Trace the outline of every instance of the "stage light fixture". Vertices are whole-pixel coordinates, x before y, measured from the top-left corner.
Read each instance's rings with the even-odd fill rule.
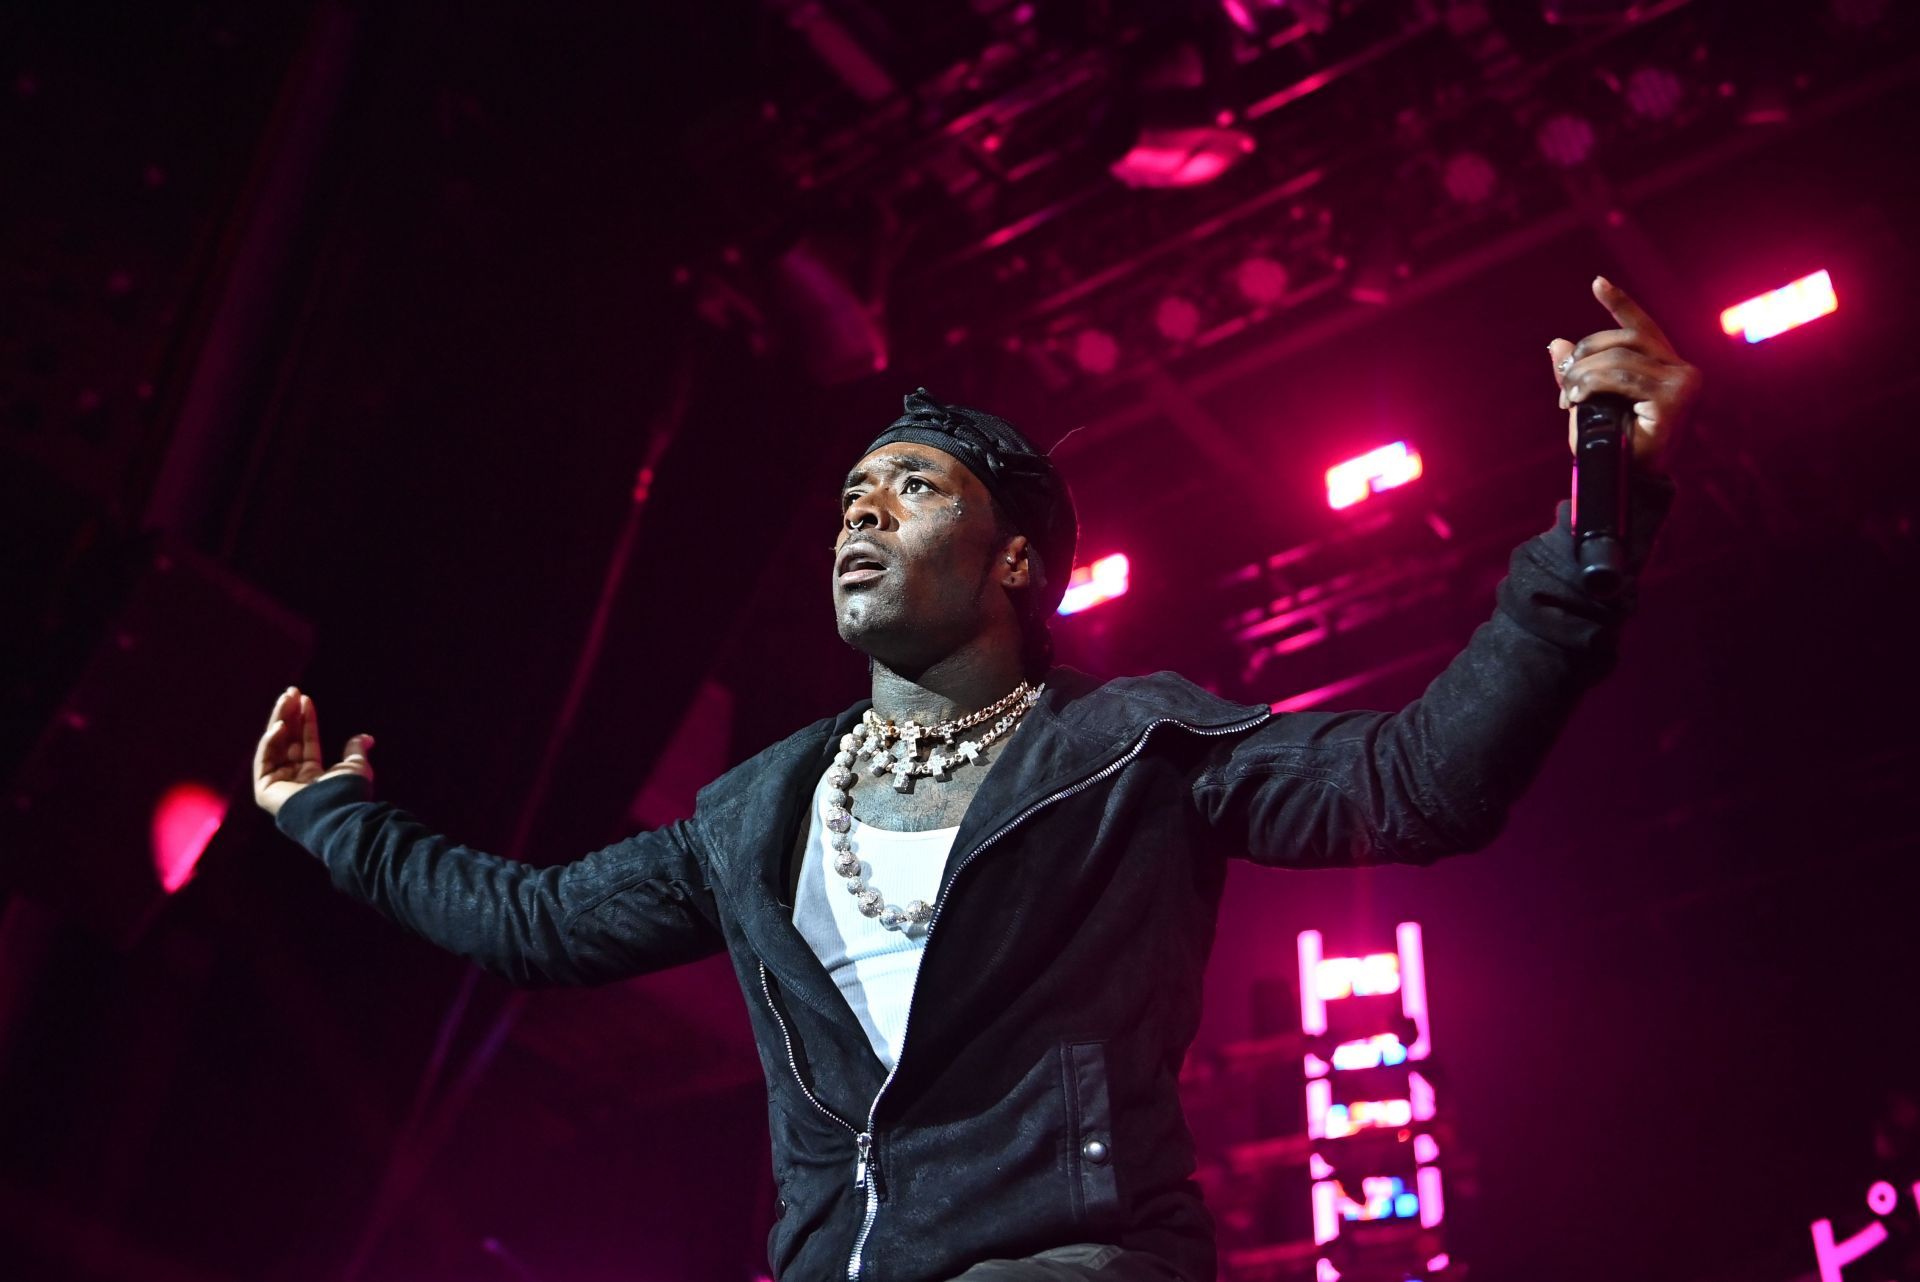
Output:
[[[1232,24],[1247,36],[1257,38],[1275,31],[1293,21],[1315,34],[1323,34],[1331,25],[1333,6],[1332,0],[1220,0],[1221,9]]]
[[[1636,115],[1648,120],[1664,120],[1675,114],[1684,101],[1685,89],[1679,77],[1665,67],[1643,66],[1630,73],[1622,90],[1627,104]]]
[[[1253,256],[1244,260],[1234,270],[1235,285],[1246,301],[1257,307],[1271,307],[1285,295],[1290,277],[1284,265],[1267,256]]]
[[[1355,1276],[1415,1278],[1424,1267],[1437,1271],[1451,1264],[1440,1237],[1445,1216],[1439,1146],[1432,1129],[1437,1113],[1434,1085],[1422,1070],[1431,1052],[1422,931],[1417,922],[1400,922],[1395,931],[1396,951],[1326,957],[1320,931],[1303,931],[1297,937],[1302,1032],[1316,1039],[1335,1027],[1348,1038],[1325,1059],[1323,1045],[1304,1054],[1308,1155],[1316,1282],[1338,1282],[1343,1274],[1334,1259],[1348,1260]],[[1413,1025],[1415,1044],[1403,1047],[1399,1033],[1380,1029],[1389,1022]],[[1397,1012],[1368,999],[1398,991]],[[1403,1231],[1416,1223],[1426,1232],[1410,1237]]]
[[[1423,472],[1423,461],[1417,451],[1407,442],[1397,441],[1331,467],[1326,472],[1327,501],[1330,508],[1340,510],[1353,506],[1374,494],[1405,485],[1419,478]]]
[[[1117,341],[1112,334],[1102,329],[1091,327],[1082,331],[1075,337],[1072,350],[1075,362],[1083,372],[1092,375],[1111,374],[1118,365],[1119,347]]]
[[[1110,173],[1127,187],[1138,189],[1182,188],[1203,185],[1215,180],[1254,151],[1255,143],[1251,135],[1237,130],[1210,125],[1179,128],[1144,128],[1133,146],[1109,167]]]
[[[1838,301],[1828,270],[1823,269],[1724,309],[1719,316],[1725,334],[1742,336],[1749,343],[1758,343],[1837,311]]]
[[[1077,613],[1122,596],[1128,591],[1130,572],[1129,559],[1122,553],[1115,553],[1074,569],[1067,588],[1057,612],[1062,616]]]
[[[1170,341],[1184,343],[1192,340],[1199,331],[1201,316],[1200,309],[1189,299],[1171,294],[1161,299],[1155,310],[1155,325],[1161,335]]]
[[[1573,168],[1583,164],[1589,158],[1596,140],[1595,132],[1590,122],[1579,114],[1561,113],[1548,118],[1537,130],[1535,137],[1539,152],[1551,163],[1562,168]]]
[[[1443,167],[1443,184],[1451,199],[1462,205],[1479,205],[1491,198],[1498,186],[1498,174],[1492,163],[1482,154],[1472,151],[1461,151],[1449,157]]]

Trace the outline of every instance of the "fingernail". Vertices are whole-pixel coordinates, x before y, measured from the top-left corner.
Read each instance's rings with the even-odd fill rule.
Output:
[[[1577,403],[1583,400],[1585,395],[1585,388],[1574,388],[1569,394],[1569,399],[1574,402]]]
[[[1612,288],[1611,283],[1608,279],[1601,275],[1597,275],[1594,279],[1594,283],[1603,288]]]

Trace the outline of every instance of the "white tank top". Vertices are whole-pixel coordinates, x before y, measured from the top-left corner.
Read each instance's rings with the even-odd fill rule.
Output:
[[[843,877],[833,869],[825,822],[827,789],[824,774],[814,793],[805,857],[795,897],[793,922],[835,982],[881,1061],[892,1071],[902,1046],[910,1000],[925,944],[926,928],[920,925],[892,931],[860,913]],[[899,833],[871,827],[855,820],[849,833],[852,851],[863,861],[865,879],[885,896],[886,903],[903,907],[916,898],[933,904],[958,827]],[[862,779],[862,785],[892,786],[886,779]]]

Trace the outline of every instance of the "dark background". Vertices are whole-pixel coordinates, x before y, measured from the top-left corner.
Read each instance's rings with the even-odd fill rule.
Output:
[[[673,815],[706,777],[861,693],[864,667],[832,634],[825,574],[837,477],[913,387],[997,410],[1056,448],[1081,505],[1084,557],[1127,551],[1131,594],[1057,628],[1063,658],[1104,673],[1175,667],[1237,699],[1277,701],[1340,682],[1339,705],[1392,707],[1413,696],[1486,611],[1508,547],[1547,522],[1567,476],[1544,344],[1609,324],[1586,290],[1598,270],[1637,293],[1707,376],[1708,398],[1674,462],[1682,490],[1623,655],[1493,849],[1431,870],[1232,875],[1196,1061],[1253,1028],[1258,993],[1290,990],[1295,931],[1365,948],[1411,917],[1426,925],[1455,1258],[1486,1279],[1786,1279],[1811,1273],[1810,1220],[1860,1228],[1872,1179],[1914,1180],[1916,944],[1913,315],[1920,44],[1911,7],[1870,1],[1255,4],[1261,37],[1236,36],[1216,3],[861,3],[257,5],[25,5],[0,18],[0,374],[8,875],[0,986],[0,1275],[37,1279],[751,1279],[770,1212],[762,1091],[736,988],[715,962],[595,992],[514,995],[351,905],[244,800],[245,759],[275,691],[294,680],[318,697],[328,742],[373,731],[382,793],[476,845],[552,863]],[[1167,191],[1128,188],[1106,170],[1142,129],[1226,112],[1257,145],[1214,183]],[[234,789],[235,807],[183,891],[154,892],[141,817],[167,783],[194,776]],[[1754,347],[1719,333],[1720,308],[1822,266],[1837,282],[1837,314]],[[1317,643],[1266,656],[1234,640],[1234,619],[1346,575],[1363,587]],[[1427,460],[1417,486],[1332,515],[1318,490],[1329,463],[1403,437]],[[129,605],[157,547],[227,603]],[[1209,1144],[1245,1133],[1248,1101],[1195,1081],[1194,1121]],[[1592,155],[1556,166],[1535,138],[1556,114],[1592,123]],[[1232,284],[1249,257],[1285,265],[1287,293],[1260,306]],[[1483,201],[1448,195],[1447,163],[1478,153],[1498,179]],[[1201,332],[1170,339],[1152,321],[1166,296],[1196,301]],[[1670,111],[1636,110],[1643,68],[1670,76]],[[1301,570],[1228,582],[1236,570],[1298,547]],[[1075,358],[1093,330],[1118,344],[1112,370]],[[1920,1276],[1889,1246],[1859,1275]],[[155,654],[134,676],[101,656]]]

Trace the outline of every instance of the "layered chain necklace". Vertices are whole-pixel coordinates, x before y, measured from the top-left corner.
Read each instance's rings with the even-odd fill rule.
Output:
[[[1045,687],[1023,681],[996,703],[966,716],[925,727],[910,719],[897,725],[866,710],[859,725],[843,736],[827,774],[826,823],[834,853],[833,868],[842,876],[862,915],[876,920],[887,929],[899,931],[931,921],[932,905],[917,898],[903,907],[887,904],[882,893],[866,879],[867,870],[851,846],[850,790],[858,778],[857,767],[864,762],[876,776],[891,774],[895,788],[905,792],[915,775],[944,782],[953,765],[973,762],[984,749],[1010,730],[1040,698]],[[956,740],[957,735],[989,721],[993,724],[976,739]],[[922,760],[923,744],[929,748]]]

